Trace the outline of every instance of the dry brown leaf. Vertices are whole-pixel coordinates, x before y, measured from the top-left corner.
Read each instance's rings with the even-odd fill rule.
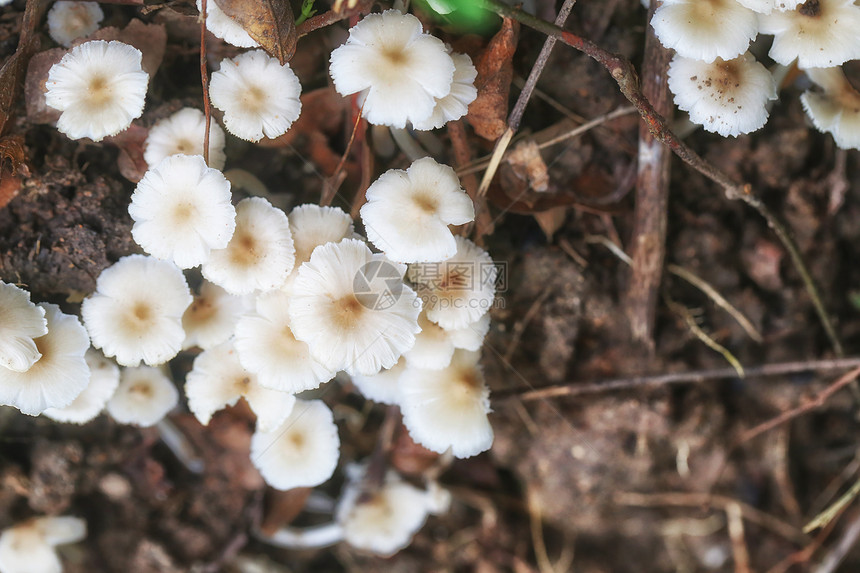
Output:
[[[545,235],[548,241],[552,240],[553,236],[562,226],[566,218],[567,207],[555,207],[548,210],[532,214],[538,223]]]
[[[30,60],[26,75],[25,86],[26,114],[29,122],[37,124],[55,124],[61,114],[58,110],[47,106],[45,98],[47,77],[50,69],[54,64],[58,63],[68,50],[61,48],[56,48],[37,53]]]
[[[506,159],[510,165],[515,175],[521,179],[527,181],[530,188],[535,191],[540,192],[544,192],[548,190],[549,184],[549,177],[546,165],[540,154],[539,148],[536,142],[529,139],[520,142],[511,150]]]
[[[273,535],[276,531],[292,522],[304,508],[313,489],[306,487],[300,487],[284,491],[270,489],[267,494],[265,514],[260,525],[260,531],[267,536]]]
[[[289,0],[217,0],[216,4],[231,18],[241,25],[250,36],[260,44],[263,49],[273,57],[277,58],[282,65],[288,62],[292,57],[296,49],[297,36],[293,12]]]
[[[439,458],[439,454],[433,452],[414,442],[405,427],[401,424],[391,452],[390,459],[391,465],[400,473],[407,476],[419,476],[424,474]]]
[[[110,41],[117,40],[135,47],[142,52],[142,68],[152,78],[161,64],[165,53],[167,37],[167,33],[163,24],[146,24],[140,20],[134,18],[124,29],[120,30],[115,27],[102,28],[90,36],[86,41],[97,39]]]
[[[264,147],[281,147],[293,144],[298,136],[319,133],[330,136],[338,134],[342,128],[345,112],[350,107],[349,99],[338,94],[332,85],[301,94],[302,113],[286,133],[274,139],[264,139],[258,144]]]
[[[144,159],[144,149],[149,130],[134,123],[130,127],[117,135],[105,138],[105,142],[115,144],[120,151],[117,159],[117,163],[120,173],[131,182],[136,183],[140,181],[148,169],[148,165]]]
[[[505,17],[500,29],[476,60],[477,77],[475,83],[478,93],[476,100],[470,106],[466,118],[477,134],[489,140],[496,140],[505,131],[510,87],[513,75],[512,58],[518,43],[519,23]]]

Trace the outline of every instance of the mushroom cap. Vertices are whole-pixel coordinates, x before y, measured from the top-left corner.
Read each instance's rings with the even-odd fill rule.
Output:
[[[296,267],[310,259],[311,254],[316,247],[331,242],[338,242],[345,238],[353,237],[354,231],[352,218],[340,208],[313,204],[305,204],[293,208],[288,217],[296,252]]]
[[[99,415],[118,386],[120,373],[116,364],[104,357],[102,353],[90,347],[84,357],[90,371],[89,383],[80,395],[68,406],[61,408],[48,408],[42,414],[57,422],[83,424],[90,421]]]
[[[62,573],[62,564],[54,549],[55,545],[78,542],[86,537],[86,524],[84,520],[72,517],[44,517],[29,520],[0,532],[0,570],[4,573]]]
[[[215,1],[207,2],[206,28],[215,36],[234,46],[242,48],[256,48],[260,45],[246,32],[242,26],[223,12]],[[196,6],[198,11],[202,10],[202,4],[201,0],[196,0]]]
[[[450,93],[456,66],[441,40],[423,32],[420,20],[411,14],[403,14],[396,10],[387,10],[380,14],[369,14],[352,27],[346,43],[332,51],[330,59],[330,71],[336,91],[345,96],[361,92],[363,97],[362,113],[369,123],[404,128],[407,121],[414,123],[427,120],[433,112],[437,101]]]
[[[478,364],[479,353],[457,349],[449,366],[443,370],[430,370],[407,368],[400,378],[401,400],[400,404],[404,423],[414,441],[432,451],[442,453],[451,448],[453,455],[458,458],[470,457],[489,449],[493,440],[493,431],[488,419],[489,407],[489,392]]]
[[[215,412],[227,406],[234,406],[239,398],[244,397],[257,417],[257,428],[264,432],[276,429],[287,417],[293,409],[296,399],[292,394],[263,388],[254,374],[244,369],[240,363],[233,342],[225,342],[200,354],[195,358],[192,369],[187,375],[185,387],[189,408],[203,425],[207,425]]]
[[[860,26],[860,6],[854,4],[854,0],[810,0],[793,10],[773,12],[759,17],[761,33],[775,35],[769,54],[772,59],[783,65],[790,65],[796,58],[799,68],[835,67],[847,61],[860,58],[860,35],[856,32]]]
[[[149,365],[161,364],[173,358],[179,351],[185,336],[181,323],[183,314],[193,300],[183,274],[173,263],[141,255],[129,255],[103,271],[97,280],[97,291],[82,303],[81,314],[94,346],[103,350],[106,356],[113,357],[123,366],[136,366],[142,361]]]
[[[96,31],[104,17],[104,13],[97,2],[74,1],[58,0],[51,8],[47,15],[49,34],[54,41],[65,47],[70,47],[76,39],[86,37]]]
[[[703,125],[706,130],[724,136],[735,136],[752,132],[762,127],[768,119],[767,101],[777,99],[776,83],[771,73],[748,53],[729,61],[717,60],[709,64],[675,55],[668,69],[668,85],[679,108],[689,113],[691,121]]]
[[[219,70],[212,74],[209,89],[209,94],[213,105],[224,113],[224,125],[228,132],[244,140],[255,142],[265,137],[274,138],[284,134],[299,116],[301,109],[301,84],[289,65],[282,65],[262,50],[253,50],[222,61]]]
[[[132,46],[116,41],[94,40],[75,46],[49,71],[45,96],[47,105],[61,112],[57,125],[58,130],[72,139],[89,138],[96,142],[125,130],[133,120],[142,114],[149,77],[141,68],[142,53]]]
[[[312,357],[307,344],[296,339],[290,328],[289,306],[290,300],[286,293],[277,291],[257,297],[256,310],[241,317],[236,328],[236,346],[240,361],[245,368],[257,375],[261,386],[275,390],[296,393],[316,388],[334,377],[335,372],[325,367]]]
[[[150,129],[145,143],[144,154],[144,159],[150,168],[154,168],[163,160],[169,156],[178,154],[203,156],[203,142],[205,135],[205,116],[201,111],[195,108],[186,107],[181,109],[170,116],[155,123]],[[209,151],[209,167],[220,170],[224,167],[226,156],[224,151],[225,141],[225,135],[223,129],[214,120],[210,122]]]
[[[427,119],[412,123],[415,130],[428,130],[440,128],[450,121],[456,120],[466,115],[469,106],[477,97],[477,90],[474,84],[478,72],[467,54],[451,53],[451,57],[455,65],[455,69],[451,89],[448,95],[442,98],[437,98],[433,112]]]
[[[717,58],[728,60],[736,57],[746,51],[758,32],[758,21],[756,13],[734,0],[664,0],[654,13],[651,24],[657,37],[666,48],[674,49],[680,56],[712,63]]]
[[[119,386],[107,404],[107,411],[117,422],[145,427],[153,426],[161,420],[178,404],[179,394],[173,382],[158,368],[140,367],[122,369]]]
[[[808,90],[801,95],[801,101],[808,116],[819,131],[832,134],[837,145],[843,149],[860,149],[860,93],[850,84],[841,68],[821,68],[806,70],[812,81],[824,88],[824,93]]]
[[[247,309],[249,301],[229,293],[219,286],[205,280],[201,284],[199,294],[195,296],[193,301],[183,315],[182,324],[185,335],[183,350],[195,346],[205,350],[227,341],[233,335],[239,318]]]
[[[457,245],[448,225],[461,225],[473,220],[475,212],[472,200],[461,187],[458,177],[452,168],[438,163],[430,157],[416,160],[406,171],[393,169],[382,174],[366,191],[367,203],[361,207],[360,212],[369,241],[393,261],[410,263],[419,262],[439,262],[450,258],[456,253]]]
[[[239,202],[236,208],[236,228],[230,241],[224,248],[213,250],[201,269],[204,277],[232,294],[241,295],[259,291],[273,290],[284,284],[295,263],[295,250],[288,219],[284,212],[272,206],[266,199],[251,196]]]
[[[287,490],[299,487],[314,487],[328,480],[336,468],[339,455],[340,442],[331,410],[322,401],[316,400],[309,401],[297,400],[293,410],[285,421],[275,430],[267,432],[258,429],[253,435],[251,445],[251,461],[260,472],[267,484],[276,489]]]
[[[14,285],[0,282],[0,315],[3,319],[0,323],[0,368],[4,368],[19,372],[23,372],[31,368],[41,356],[33,339],[47,335],[47,325],[44,308],[36,305],[30,301],[30,293]]]
[[[742,5],[760,14],[769,14],[775,10],[778,10],[782,11],[795,9],[798,5],[803,3],[804,0],[736,0]]]
[[[160,259],[170,260],[181,268],[190,268],[207,261],[212,249],[223,249],[228,245],[236,227],[236,211],[231,202],[230,184],[220,171],[207,167],[201,155],[179,155],[168,156],[154,168],[148,170],[135,189],[128,210],[134,222],[132,233],[134,240],[148,253]]]
[[[90,345],[89,336],[77,317],[63,314],[57,305],[40,303],[40,307],[44,309],[48,333],[34,340],[41,358],[25,372],[21,372],[0,368],[0,404],[14,406],[23,413],[33,416],[40,414],[47,408],[68,406],[88,386],[90,371],[84,356]]]
[[[353,383],[363,396],[368,399],[384,404],[395,405],[399,404],[400,400],[400,392],[398,381],[400,377],[407,367],[407,361],[405,357],[401,357],[393,367],[381,370],[378,374],[367,376],[356,374],[351,377]]]
[[[473,351],[477,351],[483,346],[484,340],[490,328],[490,314],[484,314],[480,319],[460,329],[446,329],[452,342],[456,348]]]
[[[345,541],[352,546],[385,557],[393,555],[408,546],[414,535],[425,523],[429,513],[427,493],[398,478],[395,474],[390,473],[385,483],[377,491],[364,493],[360,482],[351,482],[344,490],[336,511],[336,519],[342,528]]]
[[[296,338],[307,343],[312,356],[331,371],[344,370],[351,374],[371,375],[394,365],[405,350],[413,346],[418,328],[417,317],[422,307],[413,290],[403,283],[404,267],[373,253],[361,240],[345,239],[338,243],[329,243],[315,249],[309,261],[301,265],[292,286],[290,308],[291,328]]]
[[[469,240],[457,235],[455,239],[457,246],[457,253],[452,257],[440,263],[420,263],[409,265],[407,277],[423,302],[427,317],[444,328],[454,330],[464,328],[482,318],[491,308],[495,295],[495,286],[498,270],[489,254]]]
[[[419,315],[418,323],[422,331],[416,335],[416,341],[414,346],[403,355],[407,360],[409,367],[434,370],[439,370],[445,368],[449,365],[455,351],[455,347],[448,331],[428,319],[425,311]]]

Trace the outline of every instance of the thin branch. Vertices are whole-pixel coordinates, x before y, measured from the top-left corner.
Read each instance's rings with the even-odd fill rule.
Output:
[[[842,356],[843,350],[814,281],[787,229],[753,193],[750,184],[739,185],[725,173],[705,160],[671,131],[666,121],[653,107],[641,90],[637,73],[632,63],[624,57],[611,53],[588,40],[516,8],[507,5],[498,0],[478,0],[483,8],[499,15],[517,20],[522,24],[557,39],[565,44],[586,54],[606,69],[617,83],[621,92],[637,109],[653,137],[665,145],[682,160],[706,177],[721,186],[729,199],[741,200],[754,209],[763,217],[785,247],[806,288],[821,323],[836,355]]]
[[[205,125],[203,147],[203,154],[204,162],[209,166],[209,147],[211,120],[211,105],[209,95],[209,82],[205,40],[206,34],[207,0],[201,0],[200,19],[200,67],[203,97],[203,102],[205,121]]]
[[[732,368],[722,368],[626,378],[609,379],[601,382],[573,382],[536,389],[526,388],[495,392],[494,401],[515,398],[525,401],[543,400],[549,398],[595,394],[639,388],[646,388],[683,383],[697,383],[738,378],[737,372]],[[822,372],[852,368],[860,368],[860,357],[777,363],[745,368],[745,379],[776,376],[806,372]]]

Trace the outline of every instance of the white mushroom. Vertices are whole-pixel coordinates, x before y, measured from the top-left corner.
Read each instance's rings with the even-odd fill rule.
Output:
[[[162,160],[169,156],[178,154],[203,156],[203,143],[205,135],[205,116],[199,109],[186,107],[179,110],[167,118],[160,120],[150,128],[144,147],[144,159],[150,168],[157,166]],[[225,135],[223,130],[213,119],[210,123],[209,146],[209,167],[220,170],[224,167],[226,156],[224,151],[225,141]]]
[[[150,367],[122,368],[119,386],[107,404],[107,411],[117,422],[145,427],[153,426],[165,417],[167,413],[178,404],[179,394],[173,382],[163,374],[160,369]]]
[[[186,377],[185,391],[188,398],[189,408],[203,425],[207,425],[215,412],[227,406],[233,406],[240,398],[244,398],[257,417],[257,427],[260,431],[269,432],[277,428],[289,415],[297,399],[292,394],[265,388],[260,385],[257,376],[242,367],[232,342],[225,342],[200,354],[195,358],[192,369]]]
[[[460,186],[460,182],[452,168],[438,163],[430,157],[416,160],[406,171],[393,169],[382,174],[366,191],[367,202],[360,211],[368,238],[372,244],[384,252],[389,259],[400,262],[439,262],[450,258],[457,252],[457,245],[448,226],[464,224],[474,219],[474,207],[471,199]]]
[[[149,365],[161,364],[174,357],[179,351],[185,336],[181,324],[183,314],[193,300],[182,272],[172,263],[141,255],[129,255],[101,272],[97,282],[97,291],[82,303],[81,314],[94,346],[103,350],[106,356],[113,357],[123,366],[136,366],[142,361]]]
[[[801,101],[806,112],[817,129],[826,133],[831,133],[837,145],[843,149],[860,149],[860,94],[847,79],[841,68],[819,68],[806,70],[810,79],[823,88],[823,92],[808,90],[801,95]]]
[[[652,17],[651,24],[657,37],[664,46],[674,50],[682,57],[711,62],[718,58],[729,60],[734,58],[746,51],[758,32],[757,14],[734,0],[664,0]]]
[[[399,404],[400,400],[400,391],[398,382],[400,377],[407,367],[407,361],[405,357],[401,357],[397,363],[390,368],[381,370],[378,374],[367,376],[356,374],[351,377],[353,383],[364,397],[373,401],[385,404]]]
[[[241,25],[232,19],[220,9],[216,1],[207,1],[206,27],[215,36],[234,46],[242,48],[253,48],[260,46],[244,29]],[[196,6],[198,10],[202,10],[202,4],[201,0],[196,0]]]
[[[239,318],[245,311],[249,303],[244,298],[232,295],[219,286],[204,280],[200,287],[199,294],[195,296],[192,303],[185,312],[182,319],[182,325],[185,335],[182,347],[186,349],[196,345],[205,350],[226,341],[233,335]]]
[[[351,28],[347,42],[333,51],[330,58],[330,70],[336,91],[345,96],[360,92],[363,99],[362,113],[369,123],[404,128],[407,121],[414,123],[427,120],[433,112],[437,101],[450,93],[454,75],[455,66],[443,43],[437,38],[423,32],[420,21],[415,16],[394,10],[387,10],[380,14],[369,14]]]
[[[0,368],[5,368],[18,372],[27,371],[41,357],[34,339],[47,334],[47,325],[44,309],[30,301],[30,293],[11,284],[0,282],[0,315],[3,319],[0,323]]]
[[[794,10],[786,11],[773,11],[770,15],[760,15],[760,31],[765,34],[774,34],[774,39],[769,54],[772,59],[781,64],[788,66],[796,59],[800,68],[831,67],[840,65],[846,61],[860,58],[860,7],[852,0],[808,0]]]
[[[142,52],[122,42],[97,40],[84,43],[75,47],[50,69],[46,86],[46,105],[62,112],[57,124],[57,129],[72,139],[88,138],[97,141],[125,130],[143,111],[149,76],[141,67]]]
[[[413,290],[403,283],[404,268],[376,255],[361,240],[345,239],[338,243],[329,243],[315,249],[309,261],[301,266],[293,283],[290,307],[291,327],[296,338],[307,343],[312,356],[331,371],[344,370],[351,374],[370,375],[395,365],[402,353],[413,346],[418,330],[417,319],[421,306]]]
[[[77,317],[62,313],[57,305],[40,303],[40,307],[44,309],[48,333],[35,339],[36,347],[41,356],[28,371],[19,372],[0,367],[0,404],[14,406],[23,413],[34,416],[48,408],[68,406],[87,386],[91,374],[84,356],[90,345],[88,334]]]
[[[449,366],[443,370],[428,370],[407,368],[400,378],[401,403],[404,424],[415,442],[437,453],[443,453],[450,448],[454,456],[460,458],[473,456],[490,448],[493,440],[493,431],[488,419],[489,407],[489,392],[478,364],[479,354],[457,349]]]
[[[249,294],[255,291],[267,291],[275,289],[284,284],[295,263],[295,250],[288,220],[283,211],[272,206],[267,200],[257,197],[250,197],[239,202],[236,208],[236,227],[231,240],[225,247],[212,251],[201,269],[204,277],[229,292],[238,295]]]
[[[42,413],[53,421],[68,423],[83,424],[92,420],[100,414],[118,386],[120,374],[117,365],[103,356],[102,352],[89,348],[84,357],[90,371],[89,383],[82,393],[68,406],[61,408],[48,408]]]
[[[296,252],[296,267],[310,259],[311,254],[316,247],[331,242],[338,242],[345,238],[352,237],[354,233],[352,217],[340,208],[313,204],[307,204],[294,207],[288,217]]]
[[[706,130],[724,136],[736,136],[760,129],[768,119],[767,102],[777,98],[776,84],[771,73],[748,53],[728,62],[718,59],[710,64],[676,55],[670,64],[668,72],[668,85],[679,108],[689,113],[691,121],[703,125]]]
[[[212,74],[209,91],[212,104],[224,113],[224,123],[227,131],[239,138],[254,142],[258,141],[264,137],[275,138],[285,133],[301,113],[301,84],[289,65],[282,65],[262,50],[254,50],[223,61],[219,70]]]
[[[57,545],[75,543],[87,537],[86,522],[82,519],[71,517],[42,517],[33,519],[4,530],[0,536],[0,570],[4,573],[62,573],[62,564],[54,548]]]
[[[287,490],[299,487],[314,487],[328,480],[336,468],[339,455],[340,442],[331,410],[320,400],[309,401],[297,400],[292,412],[282,425],[270,432],[256,431],[252,437],[251,454],[252,463],[259,469],[266,483],[276,489]]]
[[[181,268],[191,268],[208,260],[212,249],[225,249],[235,231],[237,214],[231,202],[230,184],[220,171],[207,166],[201,155],[171,155],[147,172],[137,185],[129,206],[129,213],[135,222],[132,229],[132,237],[146,252],[158,258],[172,261]]]
[[[467,54],[451,53],[451,57],[455,65],[453,80],[449,94],[442,98],[437,98],[432,114],[425,120],[413,122],[413,127],[417,130],[428,130],[440,128],[450,121],[456,120],[466,115],[469,106],[477,97],[477,90],[474,84],[478,72]]]
[[[98,30],[100,22],[104,19],[104,14],[97,2],[57,0],[47,14],[47,19],[49,34],[54,41],[65,47],[70,47],[76,39],[86,37]]]

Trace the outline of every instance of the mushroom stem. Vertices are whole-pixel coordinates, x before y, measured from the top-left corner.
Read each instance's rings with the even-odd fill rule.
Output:
[[[203,459],[197,456],[193,447],[183,434],[172,421],[165,418],[156,424],[160,436],[162,440],[181,463],[191,472],[195,474],[199,474],[203,472],[205,465]]]
[[[258,532],[255,537],[264,542],[279,547],[289,549],[307,549],[328,547],[343,540],[343,530],[338,523],[332,522],[327,524],[305,528],[296,528],[288,527],[282,528],[270,536],[266,536]]]
[[[405,128],[391,128],[391,134],[398,147],[406,154],[410,161],[414,161],[421,158],[429,156],[429,154]]]

